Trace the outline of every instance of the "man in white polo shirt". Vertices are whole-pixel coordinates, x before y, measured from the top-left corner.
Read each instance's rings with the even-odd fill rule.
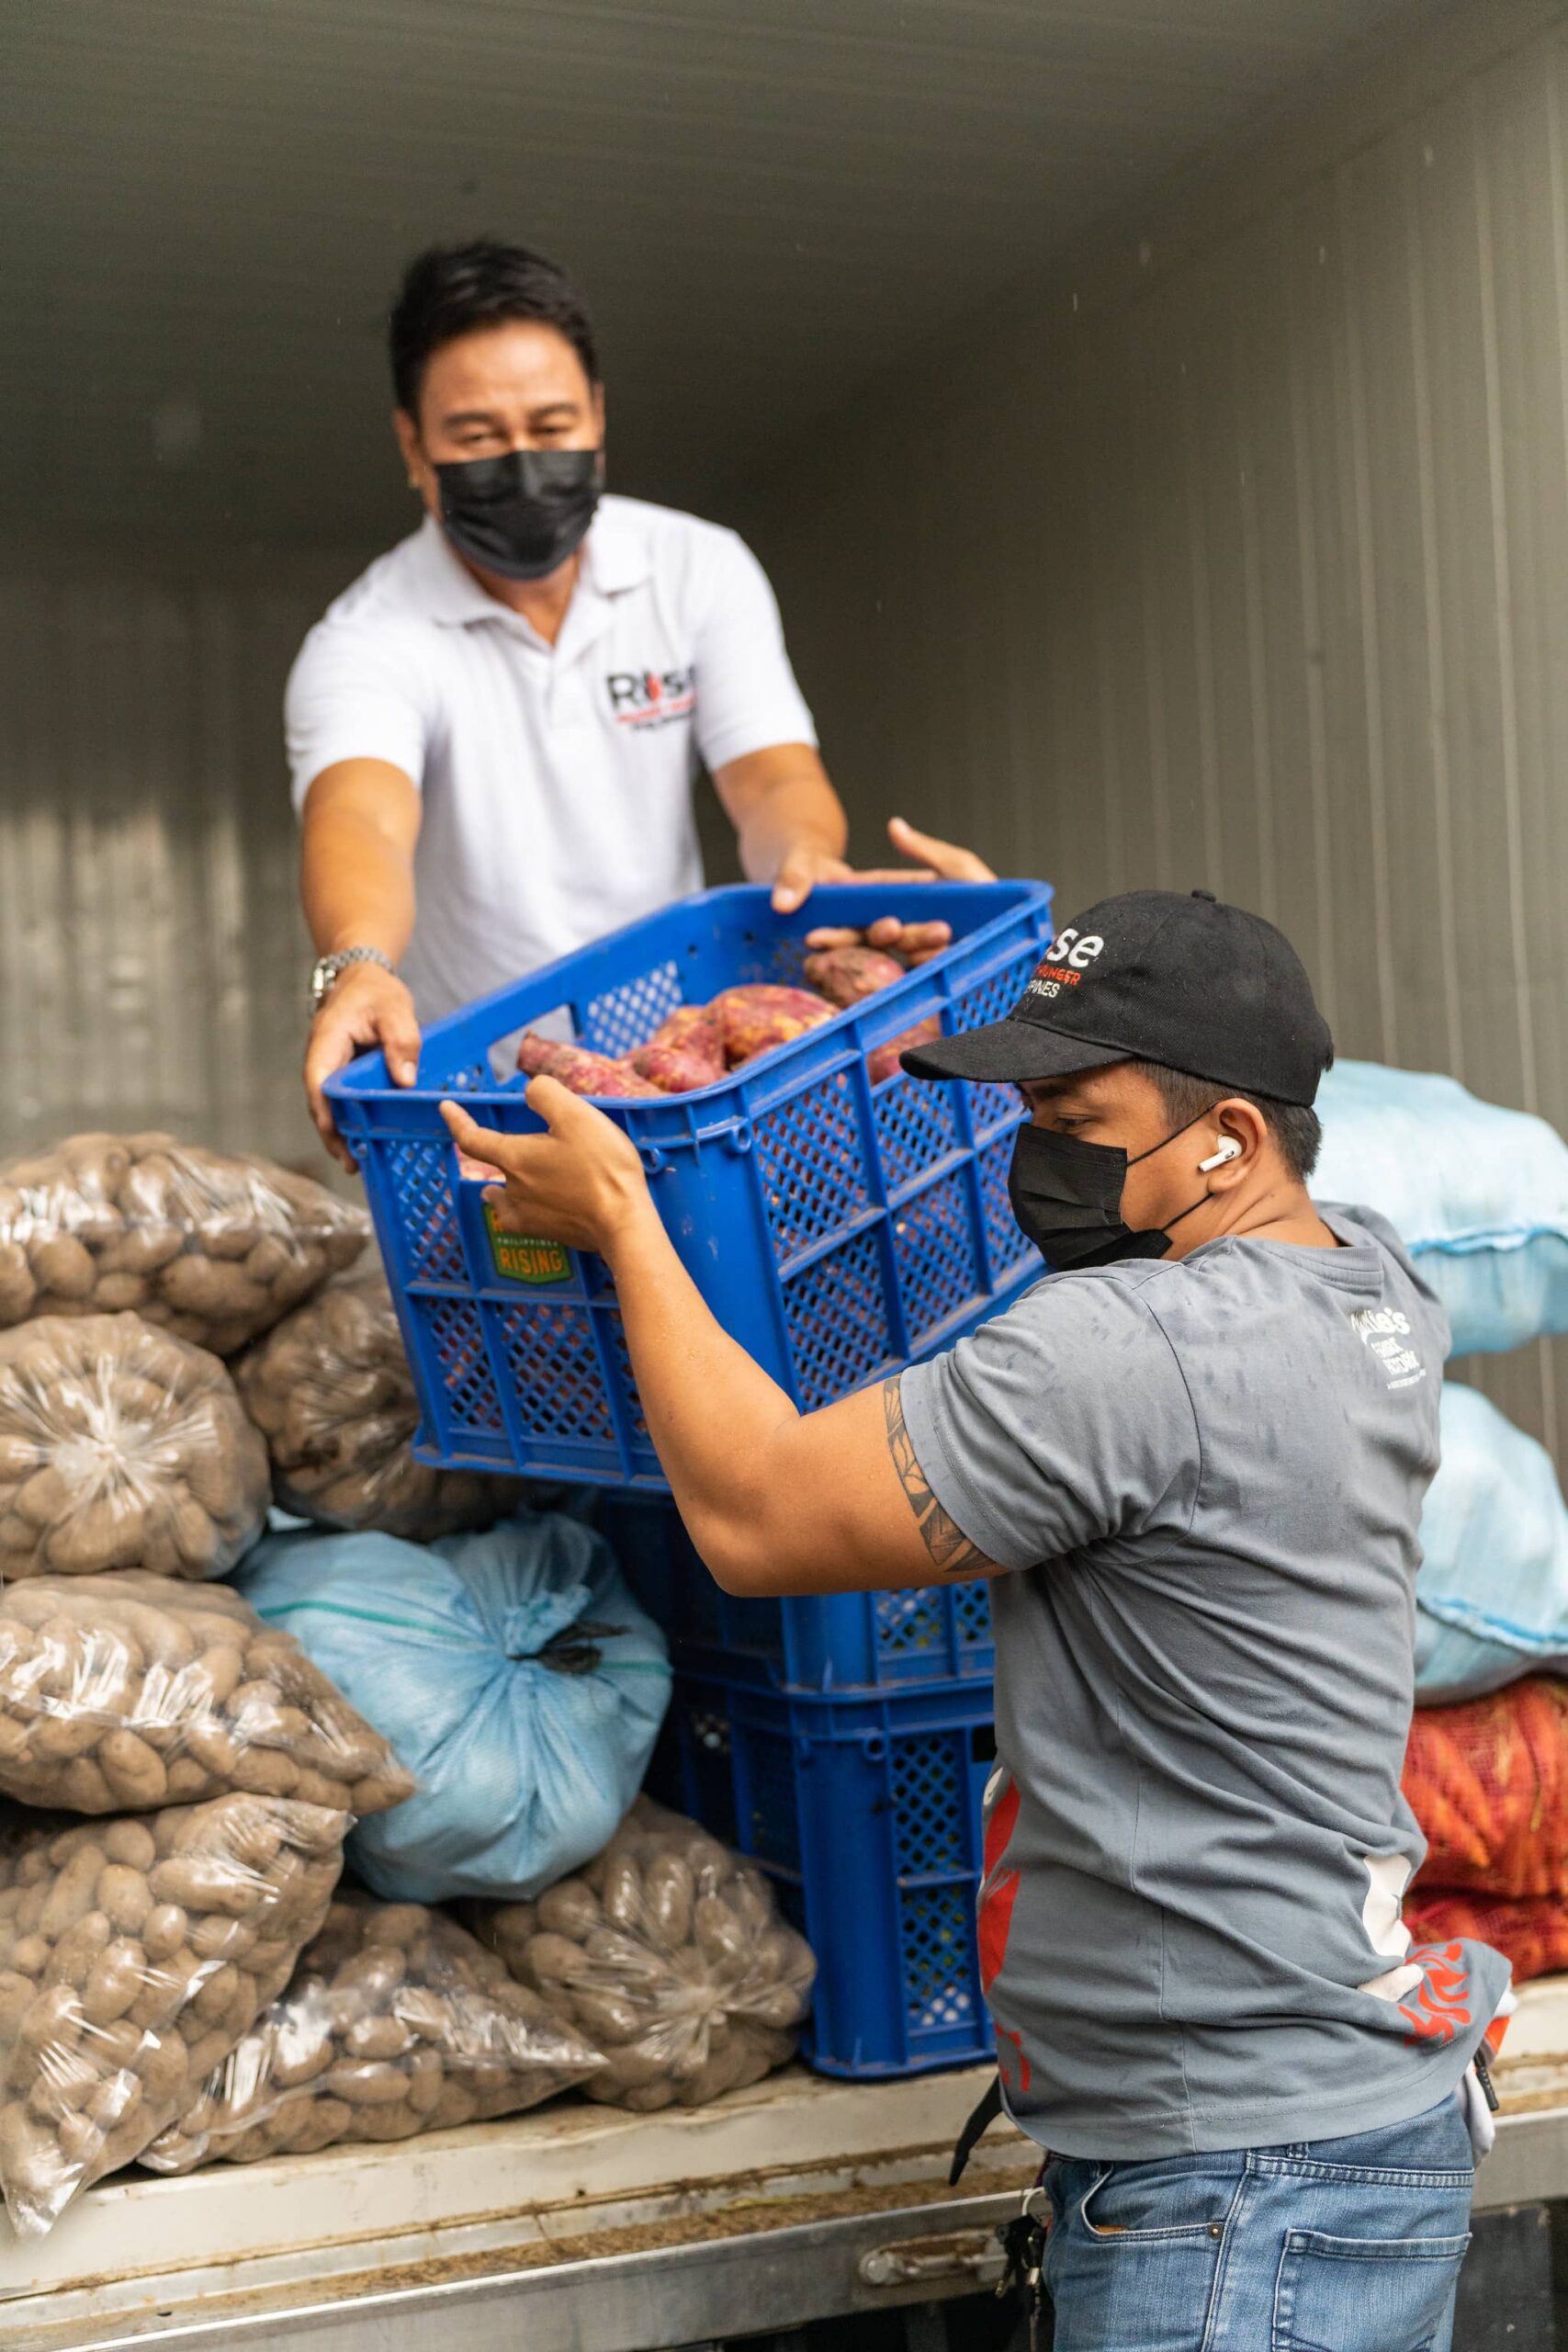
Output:
[[[776,604],[758,561],[728,528],[604,492],[604,404],[592,327],[561,269],[522,248],[479,243],[423,253],[409,267],[389,323],[398,445],[427,513],[420,529],[370,566],[309,634],[288,683],[287,723],[295,803],[303,819],[302,899],[318,953],[305,1079],[313,1115],[326,1144],[347,1164],[321,1086],[357,1052],[379,1044],[399,1083],[413,1079],[422,1024],[702,885],[692,786],[705,764],[737,830],[742,869],[789,910],[819,881],[845,876],[846,824],[787,658]],[[896,845],[920,856],[920,837],[902,827]]]

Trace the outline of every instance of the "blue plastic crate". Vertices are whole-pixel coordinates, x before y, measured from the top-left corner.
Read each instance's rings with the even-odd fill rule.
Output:
[[[777,1885],[784,1909],[812,1944],[819,1967],[805,2055],[821,2072],[855,2077],[908,2074],[993,2057],[995,2047],[981,1991],[975,1912],[982,1868],[981,1800],[995,1758],[989,1684],[946,1685],[848,1699],[788,1694],[678,1674],[672,1710],[685,1810],[755,1859]]]
[[[380,1055],[365,1056],[328,1083],[339,1126],[359,1161],[422,1406],[417,1452],[431,1462],[660,1490],[664,1483],[639,1410],[612,1281],[598,1257],[497,1236],[483,1207],[481,1182],[463,1180],[437,1106],[459,1092],[479,1122],[506,1132],[536,1132],[519,1076],[496,1078],[491,1057],[524,1028],[563,1013],[582,1043],[618,1055],[650,1035],[671,1009],[741,981],[799,979],[806,931],[817,922],[863,925],[890,911],[947,920],[953,945],[891,987],[698,1093],[603,1105],[640,1148],[667,1230],[720,1323],[808,1410],[827,1404],[974,1328],[1036,1264],[1009,1210],[1006,1172],[1021,1107],[1011,1088],[868,1080],[866,1055],[931,1014],[951,1032],[998,1016],[1015,1001],[1050,938],[1050,889],[1041,883],[834,886],[814,893],[805,912],[781,918],[759,888],[719,888],[683,901],[540,971],[427,1030],[415,1087],[392,1087]]]
[[[718,1589],[698,1557],[672,1504],[668,1498],[622,1493],[604,1497],[597,1519],[637,1596],[670,1635],[679,1661],[771,1688],[823,1693],[855,1687],[905,1688],[915,1683],[964,1680],[988,1685],[995,1663],[988,1585],[985,1580],[953,1581],[919,1589],[776,1599],[738,1599]]]

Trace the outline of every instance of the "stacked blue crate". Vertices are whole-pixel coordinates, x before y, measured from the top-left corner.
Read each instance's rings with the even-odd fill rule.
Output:
[[[784,1600],[738,1600],[718,1591],[700,1564],[671,1503],[605,1498],[600,1520],[641,1600],[670,1630],[677,1671],[671,1713],[677,1782],[664,1793],[763,1866],[777,1885],[784,1909],[818,1951],[819,1973],[806,2053],[818,2070],[854,2077],[902,2074],[980,2061],[992,2051],[979,1976],[974,1917],[981,1871],[981,1798],[994,1758],[988,1589],[985,1582]]]
[[[981,1868],[980,1800],[991,1760],[991,1631],[986,1586],[743,1602],[716,1592],[681,1532],[643,1419],[609,1271],[594,1256],[499,1234],[438,1116],[443,1094],[460,1092],[480,1124],[515,1134],[539,1126],[504,1063],[508,1035],[548,1017],[596,1050],[618,1056],[650,1035],[670,1011],[739,981],[798,979],[806,919],[776,917],[763,890],[705,892],[576,954],[426,1031],[416,1086],[392,1087],[379,1055],[366,1056],[328,1085],[338,1123],[360,1164],[422,1404],[421,1457],[600,1486],[606,1530],[644,1601],[671,1631],[678,1671],[672,1717],[682,1804],[767,1868],[821,1964],[808,2055],[825,2072],[871,2076],[972,2062],[990,2052],[973,1925]],[[953,944],[898,982],[693,1095],[603,1104],[638,1146],[670,1236],[712,1310],[807,1411],[940,1350],[1016,1297],[1039,1269],[1010,1213],[1006,1176],[1021,1106],[1014,1089],[873,1078],[873,1056],[919,1022],[961,1030],[1000,1016],[1015,1002],[1052,934],[1047,886],[922,885],[919,910],[952,923]],[[860,925],[909,908],[908,889],[852,883],[814,894],[808,920]]]

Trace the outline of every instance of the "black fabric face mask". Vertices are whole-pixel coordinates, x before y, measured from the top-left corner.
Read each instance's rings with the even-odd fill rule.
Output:
[[[1122,1219],[1121,1205],[1127,1169],[1158,1151],[1197,1121],[1193,1119],[1132,1160],[1124,1150],[1027,1124],[1018,1130],[1009,1176],[1010,1200],[1016,1221],[1054,1271],[1100,1266],[1128,1259],[1161,1259],[1169,1246],[1171,1228],[1201,1204],[1206,1193],[1170,1221],[1170,1228],[1134,1231]]]
[[[443,527],[453,548],[477,565],[506,578],[527,581],[547,576],[576,551],[588,531],[602,493],[604,480],[602,450],[513,450],[500,456],[436,465]]]

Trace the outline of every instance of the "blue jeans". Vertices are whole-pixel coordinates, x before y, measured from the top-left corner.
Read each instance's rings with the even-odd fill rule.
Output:
[[[1135,2163],[1052,2158],[1043,2175],[1053,2213],[1043,2277],[1055,2312],[1055,2352],[1450,2352],[1457,2278],[1466,2248],[1473,2175],[1469,2135],[1458,2098],[1404,2123],[1338,2139]]]

